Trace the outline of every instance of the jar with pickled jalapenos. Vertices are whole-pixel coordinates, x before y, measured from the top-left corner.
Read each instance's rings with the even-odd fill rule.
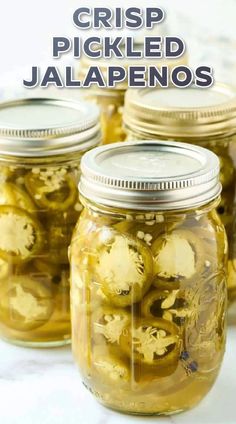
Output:
[[[219,164],[217,156],[206,149],[183,143],[155,141],[141,142],[120,143],[96,148],[85,154],[82,160],[82,174],[80,184],[81,201],[85,207],[74,231],[69,254],[71,266],[72,342],[74,356],[84,383],[102,404],[113,409],[132,414],[170,414],[188,409],[197,404],[213,386],[219,372],[225,350],[225,322],[227,291],[226,282],[227,244],[225,230],[216,210],[220,201]]]
[[[205,90],[195,87],[191,87],[181,90],[172,87],[164,90],[156,89],[145,89],[131,90],[127,93],[124,114],[124,124],[127,134],[127,140],[156,139],[173,140],[195,144],[209,149],[219,156],[220,162],[220,178],[223,189],[220,203],[217,210],[226,229],[229,243],[229,260],[228,265],[229,271],[228,284],[229,298],[232,302],[236,297],[236,235],[235,230],[236,220],[235,211],[236,189],[236,91],[228,85],[216,84],[209,89]]]
[[[89,104],[50,99],[34,99],[7,102],[0,105],[0,311],[0,337],[10,342],[27,346],[41,346],[62,345],[71,341],[70,309],[70,294],[68,248],[74,226],[82,209],[78,196],[77,186],[80,172],[80,160],[83,153],[98,144],[100,140],[99,112],[97,107]]]
[[[128,87],[128,78],[125,78],[124,81],[120,82],[113,88],[107,88],[91,87],[87,90],[83,90],[85,99],[94,102],[100,107],[101,115],[102,139],[102,144],[105,144],[124,141],[126,137],[126,134],[123,125],[123,111],[125,94]],[[120,67],[120,60],[116,58],[112,58],[108,61],[101,58],[96,58],[96,65],[98,64],[105,82],[107,81],[108,70],[111,66],[116,67]],[[157,59],[135,59],[126,59],[122,58],[122,67],[128,70],[129,66],[138,66],[150,64],[156,64]],[[187,64],[187,56],[185,53],[181,58],[172,60],[170,59],[158,59],[158,66],[164,66],[166,65],[170,68],[181,65]],[[84,78],[89,68],[94,65],[94,59],[84,56],[83,56],[80,62],[79,75],[80,78]],[[133,45],[140,48],[140,41],[135,39]],[[121,46],[119,50],[123,51],[125,47]]]

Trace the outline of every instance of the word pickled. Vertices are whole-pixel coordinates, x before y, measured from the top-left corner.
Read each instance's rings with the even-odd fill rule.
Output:
[[[170,69],[166,66],[159,68],[155,66],[130,66],[128,70],[123,67],[109,67],[107,71],[106,81],[99,67],[95,66],[90,67],[85,77],[82,81],[78,79],[74,79],[74,71],[72,67],[66,67],[63,76],[57,67],[52,66],[47,68],[42,76],[39,67],[32,67],[32,72],[31,81],[24,80],[23,85],[28,88],[39,87],[45,88],[51,85],[61,88],[82,87],[87,88],[93,85],[102,88],[113,88],[119,83],[127,79],[129,87],[155,87],[160,86],[166,89],[170,82],[177,87],[184,88],[194,84],[199,87],[205,88],[211,86],[213,82],[212,69],[206,66],[198,67],[195,71],[186,66],[180,66]]]
[[[73,40],[65,37],[53,37],[53,58],[60,58],[64,54],[70,51],[73,51],[73,58],[80,58],[83,54],[91,58],[110,58],[113,56],[117,58],[176,58],[181,56],[185,51],[185,45],[184,41],[177,37],[145,37],[142,48],[138,48],[134,46],[134,41],[133,37],[118,37],[114,38],[108,37],[90,37],[85,40],[80,40],[82,39],[76,36]]]
[[[142,8],[132,7],[125,10],[121,8],[109,9],[111,8],[95,8],[81,7],[76,10],[73,15],[73,21],[76,27],[80,29],[84,29],[93,28],[97,29],[101,28],[114,29],[120,29],[124,27],[132,29],[136,29],[140,28],[144,26],[147,28],[153,28],[154,25],[160,23],[164,20],[165,16],[164,11],[160,8],[147,8],[144,10],[140,9]]]

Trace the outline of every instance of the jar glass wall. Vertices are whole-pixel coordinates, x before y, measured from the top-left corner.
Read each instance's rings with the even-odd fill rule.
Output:
[[[74,231],[70,248],[72,323],[72,343],[74,356],[85,385],[101,403],[113,409],[132,414],[173,414],[193,407],[206,395],[213,385],[219,372],[225,349],[225,324],[227,292],[226,282],[227,242],[225,230],[216,209],[220,201],[219,162],[211,152],[190,145],[150,141],[137,143],[125,143],[94,149],[82,158],[82,175],[80,183],[81,200],[85,207]]]
[[[226,297],[225,266],[227,248],[224,229],[215,210],[217,201],[206,207],[177,213],[144,213],[127,211],[121,214],[114,210],[107,213],[103,210],[95,210],[88,203],[75,230],[71,247],[73,351],[85,385],[105,406],[130,413],[157,414],[178,412],[192,407],[200,401],[211,388],[219,372],[225,348],[225,319]]]

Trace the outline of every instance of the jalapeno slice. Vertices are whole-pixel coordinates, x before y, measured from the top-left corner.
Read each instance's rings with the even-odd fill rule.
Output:
[[[37,328],[45,324],[49,319],[53,311],[53,300],[51,292],[47,285],[40,281],[27,276],[13,276],[0,282],[0,319],[3,324],[13,329],[20,331],[29,331]]]
[[[120,341],[121,341],[120,345],[124,352],[137,364],[150,367],[149,371],[153,370],[156,375],[163,371],[168,374],[168,366],[173,373],[173,367],[177,367],[180,350],[179,328],[173,323],[163,319],[140,319],[125,328],[121,335]]]
[[[143,315],[148,318],[163,318],[169,321],[171,321],[180,326],[183,325],[186,319],[191,312],[188,307],[188,303],[184,298],[180,290],[154,290],[147,294],[142,301],[141,306],[141,310]]]
[[[36,168],[25,176],[25,186],[37,205],[41,208],[45,208],[50,210],[65,211],[70,207],[76,203],[78,197],[76,184],[74,178],[67,173],[66,169],[62,168],[61,169],[55,168],[43,169],[43,170]]]
[[[31,212],[36,211],[36,207],[30,197],[23,190],[12,183],[5,183],[0,186],[0,205],[7,205],[16,206],[29,212]]]
[[[130,370],[126,359],[121,356],[118,352],[111,349],[107,349],[106,347],[102,346],[98,346],[94,348],[92,356],[93,356],[93,367],[98,375],[100,382],[107,383],[111,384],[111,383],[115,384],[122,385],[130,381]]]
[[[93,327],[95,338],[97,335],[101,335],[103,339],[108,343],[113,344],[119,344],[120,338],[122,333],[124,329],[130,321],[130,314],[123,309],[118,309],[106,307],[103,307],[95,313],[93,319],[92,318],[93,323]]]
[[[157,288],[158,286],[158,276],[162,279],[166,279],[167,281],[179,279],[190,281],[198,273],[202,272],[204,268],[204,249],[200,239],[192,232],[187,230],[178,230],[172,232],[157,239],[152,246],[152,250],[154,257],[154,272],[157,278],[154,283]]]
[[[150,250],[144,243],[131,237],[112,230],[108,228],[102,230],[96,235],[98,246],[96,250],[96,255],[92,258],[91,262],[97,282],[101,284],[101,289],[114,305],[121,306],[126,306],[140,301],[151,285],[153,264]]]
[[[1,234],[0,243],[0,257],[4,260],[8,260],[12,263],[18,264],[18,263],[27,261],[31,259],[37,254],[38,254],[43,244],[43,231],[40,223],[31,215],[22,209],[12,206],[0,206],[0,230]]]

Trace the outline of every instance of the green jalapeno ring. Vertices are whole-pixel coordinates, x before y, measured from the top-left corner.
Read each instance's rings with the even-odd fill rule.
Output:
[[[21,276],[13,276],[1,282],[0,287],[0,319],[2,324],[17,331],[30,331],[38,328],[46,324],[53,312],[53,299],[51,291],[47,285],[36,279],[23,275]]]
[[[99,339],[104,342],[110,345],[119,345],[121,335],[127,325],[131,319],[129,312],[123,309],[117,309],[106,306],[104,307],[100,307],[99,310],[95,311],[92,317],[93,329],[93,337],[95,341]]]
[[[3,260],[8,261],[14,264],[18,264],[22,262],[27,262],[40,252],[44,244],[44,232],[39,221],[33,216],[24,210],[14,206],[4,206],[0,206],[0,230],[2,234],[2,238],[0,240],[0,256]]]
[[[94,255],[90,258],[96,281],[101,284],[101,288],[104,293],[115,306],[120,306],[124,307],[140,301],[151,285],[153,264],[150,250],[146,244],[127,235],[122,234],[106,227],[105,231],[96,232],[96,243]]]
[[[177,279],[181,279],[186,281],[191,281],[196,274],[201,273],[204,269],[204,250],[203,245],[201,241],[194,233],[189,230],[179,229],[180,230],[173,231],[155,240],[151,247],[154,257],[154,271],[156,280],[157,282],[159,277],[168,281]],[[174,255],[173,259],[169,254],[165,257],[167,258],[162,258],[162,262],[164,259],[164,265],[166,269],[161,270],[160,259],[160,254],[165,247],[171,241],[175,239],[180,240],[184,242],[185,244],[184,248],[187,249],[187,253],[191,256],[192,263],[189,264],[195,269],[189,269],[185,266],[187,265],[185,256],[181,256],[184,261],[182,261],[182,266],[184,266],[185,270],[177,270],[179,262]],[[183,255],[183,252],[179,249],[183,246],[175,246],[173,251],[175,255]],[[169,269],[172,265],[175,269],[173,275],[169,275]],[[170,262],[167,264],[168,260]]]
[[[179,328],[173,323],[163,319],[147,319],[140,319],[127,326],[122,333],[120,341],[120,345],[125,354],[132,359],[136,363],[144,365],[153,370],[157,367],[165,368],[177,363],[180,349]],[[153,331],[156,332],[164,332],[159,336],[164,339],[167,338],[167,346],[172,346],[170,351],[161,347],[160,349],[164,352],[158,356],[154,350],[152,353],[152,348],[156,348],[155,343],[153,347],[151,345],[153,338]],[[148,356],[150,352],[154,355],[152,359],[145,359],[145,357],[142,353],[138,351],[139,347],[142,347],[142,342],[138,342],[136,329],[144,339],[143,344]],[[147,336],[141,334],[143,329],[148,332]],[[158,334],[157,336],[157,342],[158,340]]]
[[[78,194],[76,184],[73,177],[68,174],[64,176],[63,181],[62,187],[58,189],[52,190],[51,188],[45,187],[44,183],[40,180],[39,175],[32,172],[26,175],[25,180],[25,185],[29,193],[34,200],[37,205],[41,208],[52,210],[61,211],[65,211],[75,204],[78,198]],[[65,189],[67,193],[65,197]]]
[[[179,326],[183,325],[186,318],[190,313],[187,302],[184,298],[183,293],[179,290],[170,290],[167,289],[163,290],[154,290],[150,292],[146,295],[142,301],[141,305],[141,309],[142,315],[148,318],[163,318],[174,323]]]
[[[108,384],[110,385],[111,383],[116,384],[123,386],[130,382],[131,376],[130,368],[127,359],[123,354],[122,351],[117,350],[117,348],[107,347],[103,345],[98,345],[93,348],[91,352],[92,366],[92,372],[94,372],[98,379],[99,383]]]
[[[32,213],[37,212],[37,210],[36,206],[28,195],[25,191],[14,184],[9,182],[1,185],[0,190],[0,205],[2,205],[15,206],[25,210]]]

